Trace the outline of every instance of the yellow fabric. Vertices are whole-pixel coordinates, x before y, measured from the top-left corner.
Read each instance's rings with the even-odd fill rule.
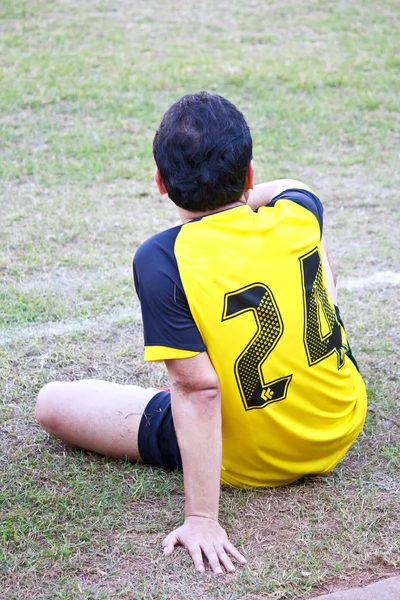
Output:
[[[146,346],[145,349],[144,360],[150,362],[155,362],[168,360],[173,359],[189,358],[197,355],[199,352],[190,351],[186,350],[176,349],[164,346]]]
[[[324,473],[334,467],[354,441],[362,427],[366,409],[365,385],[352,362],[335,352],[310,366],[305,346],[305,301],[300,257],[317,251],[322,256],[319,226],[315,215],[290,200],[279,200],[274,207],[261,207],[256,214],[246,206],[219,212],[184,225],[178,235],[175,244],[175,253],[180,275],[192,315],[204,341],[211,361],[219,377],[222,395],[223,451],[222,482],[234,486],[274,486],[287,484],[306,474]],[[283,399],[274,402],[273,385],[264,387],[265,407],[247,407],[243,397],[245,387],[252,384],[244,376],[240,382],[238,360],[254,342],[260,328],[267,332],[260,346],[256,376],[265,382],[281,382]],[[250,309],[240,311],[229,317],[229,290],[231,295],[255,291],[261,295],[265,292],[263,312]],[[328,338],[332,328],[326,302],[334,310],[331,300],[323,302],[317,298],[320,339]],[[152,360],[172,358],[170,349],[146,347],[146,358]],[[182,357],[184,351],[176,350],[176,357]],[[342,329],[342,340],[347,340]]]

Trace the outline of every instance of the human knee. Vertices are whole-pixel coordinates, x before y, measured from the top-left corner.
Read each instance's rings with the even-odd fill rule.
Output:
[[[57,430],[59,427],[60,418],[59,411],[59,402],[62,388],[65,384],[61,382],[49,382],[40,391],[37,398],[35,409],[35,417],[38,422],[44,429],[50,433],[56,434]]]

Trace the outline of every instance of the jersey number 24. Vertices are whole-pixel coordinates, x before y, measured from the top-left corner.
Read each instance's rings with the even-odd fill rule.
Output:
[[[237,317],[248,311],[252,311],[257,327],[257,331],[236,360],[234,366],[235,376],[243,403],[246,410],[263,408],[269,404],[285,399],[292,378],[292,374],[267,382],[262,369],[265,362],[278,343],[284,332],[284,324],[278,307],[271,289],[263,283],[257,282],[248,285],[235,291],[225,294],[222,321]],[[329,301],[328,294],[323,282],[321,258],[317,247],[310,252],[299,258],[303,288],[304,324],[303,340],[308,363],[311,367],[336,352],[338,369],[343,366],[347,346],[343,344],[341,330],[334,308]]]

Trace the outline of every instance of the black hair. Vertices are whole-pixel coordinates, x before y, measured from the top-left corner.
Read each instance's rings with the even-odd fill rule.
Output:
[[[190,211],[202,211],[213,210],[237,201],[243,195],[247,169],[252,157],[252,141],[249,128],[242,113],[230,102],[221,96],[204,92],[186,95],[170,107],[165,114],[156,133],[153,144],[153,155],[169,197],[176,205]]]

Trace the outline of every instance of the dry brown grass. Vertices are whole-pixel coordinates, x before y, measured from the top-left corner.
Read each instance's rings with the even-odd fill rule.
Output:
[[[395,0],[356,2],[188,2],[178,6],[162,1],[112,3],[107,0],[5,1],[0,7],[0,51],[5,68],[0,93],[1,162],[0,331],[0,488],[1,548],[0,595],[8,600],[210,599],[281,600],[312,598],[320,593],[400,573],[399,524],[399,287],[382,285],[340,291],[342,317],[368,387],[370,407],[362,435],[336,470],[325,478],[307,478],[285,489],[244,492],[222,489],[221,518],[231,538],[246,554],[249,565],[224,578],[197,574],[183,549],[167,560],[158,549],[167,530],[181,521],[184,497],[181,477],[71,449],[44,434],[33,419],[34,398],[44,382],[89,377],[161,386],[167,383],[164,368],[142,362],[142,331],[131,276],[131,257],[141,240],[174,221],[175,209],[155,195],[152,184],[151,136],[163,110],[181,94],[205,88],[228,96],[245,112],[253,130],[257,180],[291,175],[309,182],[325,201],[327,238],[341,277],[361,277],[383,270],[399,272],[398,156],[399,122],[397,84],[399,64],[396,28],[399,16]]]

